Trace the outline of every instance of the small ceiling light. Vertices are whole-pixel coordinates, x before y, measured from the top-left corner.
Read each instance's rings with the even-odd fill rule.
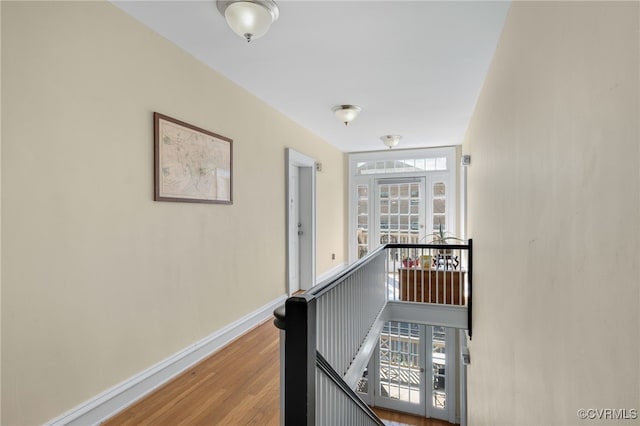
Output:
[[[402,137],[401,135],[385,135],[380,138],[385,145],[390,149],[398,145],[399,142]]]
[[[279,17],[279,8],[273,0],[216,0],[218,11],[225,17],[228,24],[235,33],[244,38],[249,42],[262,36],[267,32],[270,26]]]
[[[355,119],[361,111],[362,109],[361,107],[354,105],[335,105],[332,109],[337,118],[346,125]]]

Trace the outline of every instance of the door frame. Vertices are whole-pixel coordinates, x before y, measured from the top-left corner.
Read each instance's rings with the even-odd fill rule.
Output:
[[[316,160],[290,148],[285,148],[286,161],[285,181],[286,189],[285,211],[286,215],[286,242],[287,294],[291,295],[298,290],[307,290],[315,285],[316,275]],[[293,197],[297,198],[302,235],[291,231],[292,225],[289,210],[289,204]],[[294,288],[292,284],[292,277],[295,265],[291,261],[294,257],[292,252],[294,245],[291,238],[299,238],[299,253],[298,257],[299,263],[299,288]],[[298,168],[298,193],[294,195],[289,183],[289,178],[293,168]],[[298,229],[297,223],[292,229]]]

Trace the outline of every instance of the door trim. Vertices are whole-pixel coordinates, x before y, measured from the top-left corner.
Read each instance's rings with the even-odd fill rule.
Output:
[[[286,196],[285,205],[286,223],[286,237],[287,292],[290,296],[293,290],[290,284],[293,265],[291,265],[292,253],[291,238],[299,238],[299,281],[301,290],[307,290],[315,285],[316,269],[316,160],[290,148],[286,148],[285,152],[286,160]],[[294,195],[299,197],[299,221],[304,224],[300,230],[304,233],[300,237],[290,231],[289,202]],[[298,176],[299,194],[292,194],[289,183],[289,177],[293,167],[299,168]]]

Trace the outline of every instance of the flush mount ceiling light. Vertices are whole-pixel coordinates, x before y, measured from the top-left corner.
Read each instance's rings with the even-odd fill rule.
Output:
[[[361,110],[361,107],[354,105],[335,105],[332,109],[337,118],[346,125],[357,117]]]
[[[262,36],[267,32],[271,24],[278,18],[279,12],[278,5],[272,0],[216,0],[218,10],[225,18],[228,24],[235,33],[244,38],[249,42]]]
[[[380,138],[385,145],[390,149],[398,145],[399,142],[402,137],[401,135],[385,135]]]

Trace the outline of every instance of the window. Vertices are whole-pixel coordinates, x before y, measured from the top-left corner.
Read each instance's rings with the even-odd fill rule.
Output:
[[[447,156],[439,157],[409,158],[398,160],[377,161],[375,160],[363,161],[356,163],[356,175],[369,175],[395,173],[409,173],[431,171],[447,171]]]

